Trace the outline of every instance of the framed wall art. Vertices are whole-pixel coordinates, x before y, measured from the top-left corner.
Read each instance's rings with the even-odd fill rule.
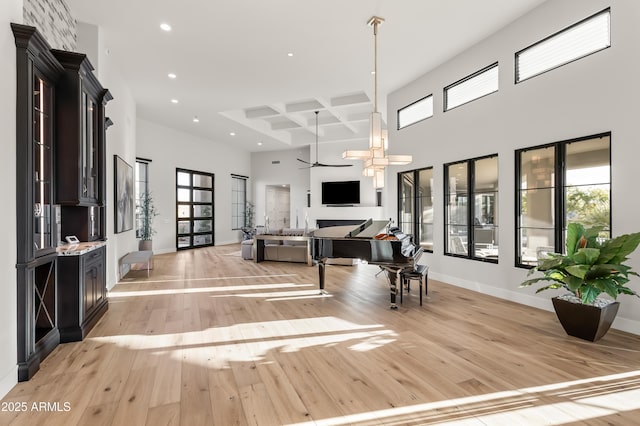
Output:
[[[114,196],[115,214],[115,233],[125,232],[133,229],[134,205],[133,167],[117,155],[114,155],[114,172],[115,180],[114,184],[115,192]]]

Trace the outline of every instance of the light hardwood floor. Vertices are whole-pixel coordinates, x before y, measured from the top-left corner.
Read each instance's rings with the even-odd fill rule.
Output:
[[[640,423],[640,337],[612,330],[596,344],[565,336],[554,314],[489,297],[431,280],[423,308],[419,306],[416,288],[397,312],[388,309],[388,287],[382,275],[375,277],[377,266],[327,266],[327,297],[317,292],[317,268],[299,264],[242,261],[238,244],[156,256],[151,278],[143,271],[133,271],[111,291],[109,310],[84,342],[62,344],[41,364],[41,369],[30,382],[20,383],[2,400],[1,425],[185,425],[394,425],[443,424],[468,425],[636,425]],[[22,405],[27,412],[17,413],[3,410]]]

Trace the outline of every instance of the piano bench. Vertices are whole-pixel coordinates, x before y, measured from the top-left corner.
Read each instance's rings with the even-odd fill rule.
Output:
[[[417,264],[414,269],[407,271],[403,271],[400,275],[401,284],[400,295],[402,304],[402,295],[404,291],[405,284],[407,288],[407,292],[410,292],[410,286],[411,280],[417,280],[419,283],[420,307],[423,303],[422,289],[424,284],[425,294],[426,296],[428,292],[428,265]]]

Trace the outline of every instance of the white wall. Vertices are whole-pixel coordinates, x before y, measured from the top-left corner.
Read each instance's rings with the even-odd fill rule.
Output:
[[[114,155],[118,155],[133,167],[135,167],[136,147],[136,103],[130,90],[119,71],[114,65],[108,53],[108,41],[102,36],[100,28],[93,25],[81,23],[78,27],[78,41],[77,46],[78,52],[85,53],[94,67],[96,75],[103,86],[109,90],[114,99],[107,104],[106,115],[115,123],[106,131],[106,206],[107,250],[107,286],[110,290],[119,280],[118,260],[128,253],[137,250],[137,241],[135,237],[135,229],[115,235],[114,214]]]
[[[342,153],[347,149],[367,149],[367,141],[360,143],[325,143],[320,146],[321,162],[327,164],[353,164],[353,167],[327,167],[305,168],[304,164],[297,161],[297,157],[309,161],[310,149],[307,147],[281,151],[271,151],[260,153],[252,153],[252,172],[251,179],[254,192],[254,200],[256,207],[256,224],[264,224],[265,198],[265,185],[291,184],[291,224],[295,226],[297,213],[300,227],[304,227],[305,217],[309,219],[309,227],[315,227],[317,219],[333,220],[338,219],[384,219],[388,217],[384,207],[376,207],[376,194],[371,177],[367,178],[362,175],[362,161],[348,161],[342,160]],[[321,186],[323,181],[359,180],[361,184],[361,205],[350,207],[326,207],[321,204]],[[306,194],[309,189],[311,197],[311,207],[307,209]],[[277,160],[280,164],[271,164]]]
[[[550,292],[534,295],[535,288],[519,289],[518,285],[525,277],[527,270],[513,267],[515,258],[514,177],[514,150],[608,131],[612,131],[612,226],[614,235],[639,231],[637,216],[637,190],[634,175],[640,150],[637,142],[640,131],[637,103],[640,87],[635,81],[640,72],[640,58],[637,54],[637,41],[640,37],[640,3],[621,0],[559,0],[547,2],[492,36],[389,96],[388,120],[393,151],[413,154],[414,162],[402,170],[434,166],[435,249],[429,260],[433,278],[519,302],[551,310]],[[499,170],[500,260],[498,265],[443,256],[443,163],[499,153]],[[609,6],[612,12],[612,47],[514,86],[514,52]],[[442,113],[442,87],[496,61],[500,63],[500,91],[448,112]],[[430,93],[434,94],[434,117],[396,132],[396,110]],[[640,311],[636,297],[620,297],[621,308],[614,326],[640,335]],[[636,253],[630,263],[636,268],[640,267],[640,254]],[[634,278],[630,287],[640,291],[640,279]],[[396,215],[396,200],[391,198],[392,212]],[[396,176],[390,187],[394,192]]]
[[[242,239],[239,231],[231,229],[231,174],[250,176],[250,156],[248,152],[182,132],[142,119],[137,120],[137,147],[136,156],[151,159],[149,183],[151,191],[156,201],[156,205],[159,215],[154,223],[157,233],[153,239],[153,248],[156,253],[176,251],[176,215],[175,178],[176,168],[181,168],[211,173],[215,174],[214,204],[215,218],[214,236],[216,245],[220,245],[238,242]]]
[[[304,227],[304,218],[308,213],[306,195],[309,188],[309,169],[305,168],[305,164],[298,162],[297,157],[309,162],[309,146],[290,150],[259,152],[251,153],[251,172],[249,182],[253,192],[249,199],[255,204],[255,212],[254,225],[264,225],[265,221],[266,199],[266,185],[290,185],[290,212],[291,226],[295,227],[297,216],[300,227]],[[272,163],[279,160],[278,164]]]
[[[22,23],[22,0],[2,0],[0,4],[0,76],[0,94],[0,149],[2,153],[0,157],[0,198],[5,206],[0,211],[0,221],[4,229],[3,242],[0,246],[0,274],[2,281],[0,288],[0,340],[2,347],[0,354],[0,399],[17,383],[17,337],[16,284],[17,280],[16,269],[16,166],[16,54],[14,38],[10,26],[11,22]]]

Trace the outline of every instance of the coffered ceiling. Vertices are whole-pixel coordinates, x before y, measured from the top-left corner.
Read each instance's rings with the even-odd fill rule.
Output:
[[[304,0],[189,0],[67,0],[77,20],[100,26],[101,48],[109,52],[110,66],[116,66],[133,93],[139,117],[156,122],[218,142],[232,144],[251,151],[273,150],[308,145],[315,141],[315,110],[319,111],[319,143],[366,140],[367,136],[367,118],[373,107],[373,30],[365,23],[375,14],[387,20],[379,29],[378,46],[379,108],[384,115],[386,95],[454,56],[543,2],[538,0],[326,0],[319,2]],[[171,24],[171,31],[162,31],[161,23]]]

